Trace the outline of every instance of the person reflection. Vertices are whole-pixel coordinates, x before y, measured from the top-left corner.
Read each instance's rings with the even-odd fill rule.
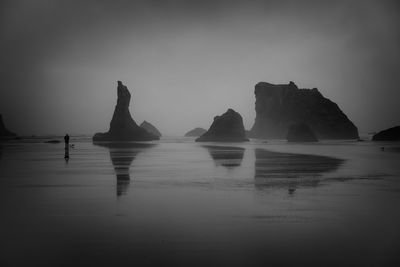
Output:
[[[243,158],[245,149],[240,147],[217,146],[209,146],[211,145],[202,147],[207,148],[207,150],[217,166],[220,165],[229,168],[237,167],[241,165]]]
[[[287,190],[289,195],[294,195],[298,187],[314,187],[319,185],[322,174],[335,171],[343,164],[344,160],[330,157],[314,155],[295,154],[289,153],[281,153],[260,149],[255,149],[255,185],[257,189],[274,188],[283,188]]]
[[[65,146],[65,151],[64,158],[66,163],[68,163],[69,159],[69,146]]]
[[[117,180],[116,189],[117,196],[125,195],[128,189],[131,180],[130,173],[130,167],[137,154],[146,149],[154,146],[154,144],[142,143],[95,143],[95,145],[106,147],[109,149],[110,158],[114,168]]]

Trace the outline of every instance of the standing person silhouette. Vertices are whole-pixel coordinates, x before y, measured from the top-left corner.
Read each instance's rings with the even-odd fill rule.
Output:
[[[64,137],[65,145],[67,148],[69,145],[69,140],[70,138],[68,134],[67,133]]]

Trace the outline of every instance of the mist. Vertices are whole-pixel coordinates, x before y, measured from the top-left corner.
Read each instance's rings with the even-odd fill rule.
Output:
[[[0,111],[8,128],[21,135],[40,134],[91,134],[108,129],[116,101],[117,80],[123,81],[132,93],[130,111],[138,125],[144,120],[151,122],[165,135],[181,135],[195,127],[209,128],[214,116],[232,108],[242,115],[247,130],[254,124],[254,86],[257,82],[286,83],[293,81],[301,88],[318,88],[324,96],[337,103],[362,132],[375,131],[398,124],[400,108],[398,104],[400,79],[399,72],[400,53],[399,8],[395,1],[225,1],[81,1],[3,1],[0,10],[0,76],[2,82],[0,92]]]

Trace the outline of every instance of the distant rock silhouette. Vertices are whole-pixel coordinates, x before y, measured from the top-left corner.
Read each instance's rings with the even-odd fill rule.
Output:
[[[299,123],[290,126],[287,135],[287,141],[292,142],[317,142],[318,140],[314,133],[307,124],[303,123]]]
[[[144,129],[150,133],[160,138],[162,135],[158,129],[153,125],[145,120],[141,123],[140,127]]]
[[[240,114],[229,108],[223,115],[214,117],[214,120],[208,131],[195,140],[198,142],[206,142],[210,141],[225,142],[235,142],[250,141],[246,137],[242,118]]]
[[[256,117],[255,122],[251,130],[251,137],[260,138],[273,138],[281,139],[285,138],[290,125],[303,122],[307,124],[314,132],[318,139],[358,139],[358,129],[339,108],[337,104],[324,97],[316,88],[312,89],[299,89],[292,81],[288,84],[276,85],[264,82],[260,82],[255,86],[256,106]]]
[[[132,118],[129,110],[129,106],[131,95],[127,87],[123,85],[121,81],[118,81],[118,85],[117,90],[118,98],[113,117],[110,124],[110,128],[108,132],[104,133],[96,133],[93,137],[93,141],[142,141],[157,140],[160,138],[139,127],[136,123]]]
[[[2,116],[0,113],[0,138],[9,138],[16,137],[16,134],[10,131],[6,128],[2,118]]]
[[[185,137],[197,137],[202,135],[207,132],[207,130],[203,128],[198,127],[196,128],[195,128],[189,131],[185,134]]]
[[[372,140],[375,141],[400,141],[400,126],[395,126],[397,127],[394,127],[381,131],[373,136]]]

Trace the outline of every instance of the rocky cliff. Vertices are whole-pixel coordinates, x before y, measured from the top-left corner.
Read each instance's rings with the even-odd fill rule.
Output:
[[[150,133],[158,137],[161,137],[162,135],[158,129],[153,125],[145,120],[146,121],[143,121],[140,125],[140,127],[144,129]]]
[[[96,133],[93,137],[93,141],[141,141],[158,140],[158,137],[148,132],[144,129],[138,126],[134,120],[133,120],[129,111],[129,107],[131,95],[127,87],[123,85],[121,81],[118,81],[117,94],[118,95],[117,104],[114,111],[113,117],[110,123],[110,127],[108,132],[104,133]]]
[[[289,126],[298,123],[306,123],[316,135],[318,139],[354,139],[358,138],[358,132],[357,128],[340,109],[337,104],[326,98],[316,89],[299,89],[292,81],[288,84],[276,85],[264,82],[261,82],[255,85],[256,107],[256,117],[255,122],[251,130],[251,137],[259,138],[284,139],[287,134]]]
[[[245,134],[245,128],[244,130],[243,120],[240,114],[231,109],[227,109],[229,110],[222,115],[214,117],[214,120],[208,131],[195,140],[197,142],[206,142],[210,141],[227,142],[237,142],[248,141]]]
[[[2,118],[2,116],[0,113],[0,138],[6,138],[15,137],[16,135],[16,134],[10,131],[6,128]]]

